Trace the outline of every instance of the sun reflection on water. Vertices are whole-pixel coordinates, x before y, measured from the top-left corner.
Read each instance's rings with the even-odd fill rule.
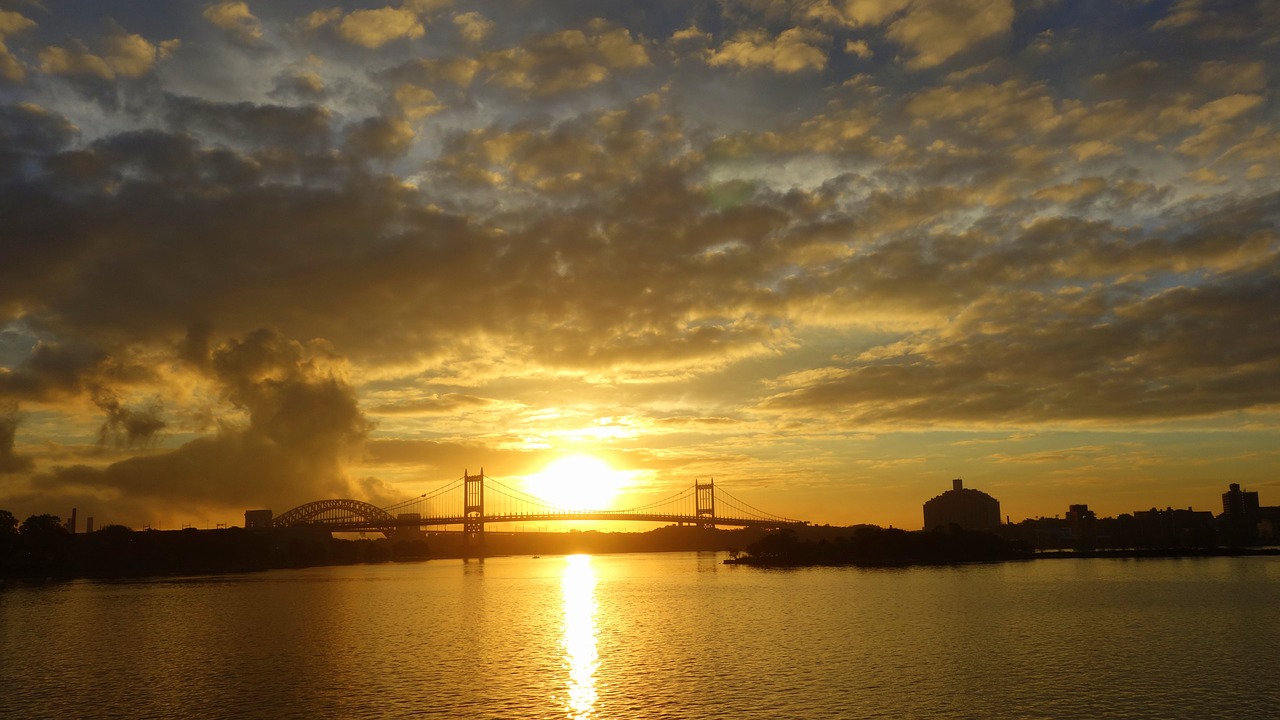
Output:
[[[568,556],[562,579],[564,610],[564,633],[561,643],[564,650],[564,665],[568,671],[566,707],[567,717],[579,720],[590,718],[597,696],[595,676],[598,665],[595,588],[596,578],[589,554]]]

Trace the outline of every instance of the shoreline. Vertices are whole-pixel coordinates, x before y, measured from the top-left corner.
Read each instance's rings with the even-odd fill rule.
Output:
[[[920,561],[888,559],[881,561],[831,563],[753,559],[747,556],[725,559],[722,564],[766,568],[835,567],[890,568],[921,567],[933,567],[1029,561],[1045,559],[1148,559],[1238,557],[1259,557],[1280,556],[1280,547],[1219,547],[1215,548],[1177,548],[1117,549],[1082,551],[1070,550],[1041,551],[1002,558],[944,561]]]

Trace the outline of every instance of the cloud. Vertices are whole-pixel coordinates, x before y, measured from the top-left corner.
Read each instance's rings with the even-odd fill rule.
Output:
[[[1280,255],[1271,236],[1250,240],[1248,235],[1216,235],[1215,225],[1254,211],[1243,205],[1199,221],[1200,228],[1174,241],[1120,242],[1091,246],[1077,237],[1065,239],[1061,228],[1038,234],[1030,245],[1040,257],[1025,255],[1012,265],[1007,258],[988,267],[1016,267],[1022,290],[988,294],[973,284],[974,295],[935,329],[908,335],[899,343],[847,358],[843,363],[783,377],[779,391],[761,404],[767,412],[836,414],[855,425],[951,426],[972,423],[1013,426],[1060,422],[1117,423],[1208,415],[1277,404],[1280,394],[1247,390],[1267,386],[1280,371],[1269,320],[1253,314],[1277,300],[1274,281],[1280,271]],[[1134,283],[1050,290],[1031,280],[1036,271],[1095,278],[1102,272],[1121,274],[1211,266],[1221,262],[1221,271],[1200,283],[1147,291]],[[966,281],[949,274],[934,280],[958,290]],[[968,261],[966,273],[987,265]]]
[[[967,131],[1004,140],[1016,138],[1028,133],[1042,135],[1058,128],[1064,121],[1057,103],[1045,86],[1037,84],[1030,85],[1014,80],[1008,80],[998,85],[987,83],[935,86],[913,95],[907,102],[905,108],[909,115],[929,123],[954,122]]]
[[[791,21],[859,30],[883,29],[885,37],[904,47],[911,54],[904,63],[909,70],[924,70],[937,66],[991,38],[1008,33],[1012,27],[1014,16],[1014,3],[1010,0],[936,0],[929,2],[918,2],[914,0],[844,0],[840,2],[821,1],[812,3],[786,5]],[[869,57],[869,49],[864,40],[851,40],[849,46],[861,57]]]
[[[1096,140],[1090,140],[1072,145],[1071,149],[1078,161],[1085,162],[1091,159],[1096,158],[1108,157],[1123,154],[1123,149],[1114,144]]]
[[[228,32],[231,37],[238,42],[251,45],[260,42],[263,36],[261,23],[251,12],[247,3],[242,0],[226,0],[206,7],[202,14],[204,18],[214,25]]]
[[[252,148],[268,147],[303,153],[317,153],[329,146],[332,115],[325,107],[317,105],[260,104],[245,102],[229,104],[182,96],[168,96],[166,100],[166,115],[169,123],[178,128],[192,128],[238,146]],[[166,136],[138,134],[100,141],[99,147],[108,148],[125,137],[148,137],[157,144],[194,143],[194,138],[182,134]],[[189,151],[196,152],[193,144]]]
[[[934,67],[990,37],[1009,32],[1014,16],[1013,0],[938,0],[937,2],[913,3],[904,15],[890,24],[886,35],[916,53],[907,63],[908,68],[916,70]]]
[[[438,100],[437,95],[431,90],[408,83],[403,83],[397,87],[393,95],[394,102],[403,116],[411,120],[419,120],[446,109]]]
[[[358,10],[345,15],[336,24],[335,29],[338,36],[349,42],[371,49],[376,49],[390,42],[401,39],[416,39],[425,35],[425,29],[417,13],[409,8],[384,7],[375,9]]]
[[[262,329],[220,345],[213,352],[211,370],[227,402],[247,413],[246,425],[223,424],[217,434],[199,437],[170,451],[137,456],[99,468],[84,466],[57,467],[37,474],[31,479],[35,491],[49,493],[75,488],[125,500],[159,500],[212,507],[261,506],[285,508],[320,498],[350,496],[354,492],[342,466],[363,442],[371,427],[358,409],[353,389],[344,379],[344,362],[320,343],[302,344],[285,338],[275,331]],[[119,423],[130,418],[109,413],[107,431],[130,430]],[[153,422],[142,430],[154,433]]]
[[[453,414],[467,409],[484,407],[495,403],[492,399],[457,393],[447,393],[442,395],[434,394],[428,397],[404,402],[396,402],[374,405],[369,411],[376,414],[407,415],[426,415]]]
[[[846,0],[841,10],[844,17],[851,26],[855,27],[879,25],[909,8],[912,4],[912,0]]]
[[[858,40],[860,41],[847,40],[844,48],[844,52],[858,57],[864,59],[869,59],[875,55],[866,41]]]
[[[38,25],[33,21],[19,13],[13,11],[0,9],[0,37],[17,34],[34,28]]]
[[[24,164],[45,157],[70,145],[79,136],[79,129],[64,117],[41,106],[29,102],[0,106],[0,184],[6,179],[13,181],[19,179]]]
[[[780,73],[788,74],[806,71],[819,71],[827,66],[827,53],[825,47],[830,45],[831,38],[819,32],[800,28],[790,28],[771,39],[762,31],[750,31],[740,33],[707,56],[707,63],[714,67],[729,66],[744,68],[768,68]]]
[[[490,34],[496,24],[476,11],[454,15],[453,22],[458,29],[461,36],[468,42],[474,44],[479,43]]]
[[[647,50],[627,29],[613,27],[602,21],[592,21],[585,30],[569,29],[533,36],[521,45],[487,53],[480,59],[489,74],[489,81],[503,87],[520,90],[537,97],[550,96],[599,84],[609,78],[612,71],[645,67],[651,64]]]
[[[101,55],[93,54],[85,44],[78,40],[72,40],[67,46],[48,46],[39,51],[39,70],[45,74],[92,78],[100,80],[113,80],[118,77],[137,78],[149,73],[158,59],[168,55],[176,46],[175,41],[167,41],[158,46],[148,41],[140,35],[118,30],[103,39],[103,50]]]
[[[674,149],[664,143],[662,119],[655,120],[655,112],[662,102],[658,95],[646,95],[622,108],[590,115],[555,126],[541,126],[531,123],[509,129],[496,128],[457,134],[449,138],[438,165],[461,183],[498,186],[524,186],[538,192],[551,194],[585,192],[600,188],[614,188],[634,177],[647,166],[662,163],[671,158]]]
[[[1224,90],[1235,94],[1255,92],[1263,90],[1267,83],[1266,64],[1255,61],[1243,61],[1239,62],[1211,60],[1201,64],[1195,73],[1195,80],[1209,91],[1216,92]]]
[[[615,71],[646,67],[652,65],[645,45],[624,28],[597,19],[586,22],[583,28],[573,28],[528,36],[520,44],[485,52],[473,57],[463,54],[416,59],[377,73],[398,84],[409,83],[439,92],[443,83],[466,89],[479,75],[491,86],[517,90],[532,97],[547,97],[600,84],[611,77]],[[470,33],[468,41],[474,43],[481,39],[480,31],[488,20],[466,13],[456,17],[461,32]],[[315,21],[321,24],[334,21],[330,16]]]
[[[694,43],[705,44],[710,43],[712,39],[712,35],[699,29],[696,25],[692,25],[675,31],[671,36],[671,41],[675,43]]]
[[[316,10],[304,16],[297,21],[298,26],[304,30],[309,32],[313,32],[321,28],[332,24],[340,20],[343,16],[343,10],[339,7],[333,7]]]
[[[16,12],[0,9],[0,78],[12,82],[22,82],[26,75],[26,67],[7,47],[5,39],[9,36],[25,32],[36,27],[36,23],[28,18]]]
[[[69,47],[49,46],[39,52],[40,72],[57,75],[91,76],[106,80],[114,79],[116,73],[103,58],[93,55],[83,43],[75,42]]]
[[[155,398],[146,405],[138,408],[128,408],[123,406],[114,392],[106,389],[98,389],[93,392],[93,401],[107,416],[99,430],[99,444],[117,447],[140,448],[151,448],[157,440],[157,436],[167,425],[161,417],[161,413],[163,405],[159,398]]]
[[[40,341],[16,368],[0,368],[0,401],[35,400],[50,400],[63,396],[79,394],[87,389],[92,378],[106,371],[107,354],[99,348],[83,344],[71,343],[59,344]]]
[[[459,56],[439,59],[418,59],[384,71],[381,75],[391,81],[401,84],[411,83],[429,88],[435,86],[447,84],[462,88],[470,87],[475,77],[484,69],[484,64],[479,59]]]
[[[16,404],[0,402],[0,475],[22,473],[30,471],[34,466],[34,462],[29,458],[15,453],[14,449],[16,432],[20,423],[20,418],[16,410]]]
[[[402,155],[408,150],[416,136],[412,127],[402,119],[375,117],[363,121],[349,128],[347,132],[346,146],[349,153],[356,157],[386,160],[390,160]]]
[[[1231,0],[1178,0],[1171,5],[1167,16],[1154,24],[1154,29],[1170,32],[1186,32],[1204,41],[1242,41],[1250,39],[1260,40],[1264,43],[1274,43],[1280,35],[1277,35],[1277,13],[1274,5],[1264,0],[1235,2]]]
[[[295,98],[307,101],[316,101],[324,99],[326,95],[326,85],[321,75],[313,70],[301,70],[296,72],[284,73],[276,78],[275,85],[269,96],[276,98]]]

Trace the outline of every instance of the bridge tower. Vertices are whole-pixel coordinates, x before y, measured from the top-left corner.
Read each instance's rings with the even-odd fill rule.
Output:
[[[478,475],[471,475],[464,469],[464,510],[463,547],[468,548],[474,546],[478,548],[483,547],[484,533],[484,473],[482,467]]]
[[[698,519],[698,528],[703,529],[714,529],[716,525],[714,482],[713,478],[706,484],[695,481],[696,509],[695,515]]]

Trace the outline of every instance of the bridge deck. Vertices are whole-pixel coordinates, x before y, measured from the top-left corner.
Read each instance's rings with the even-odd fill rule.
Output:
[[[783,521],[751,519],[715,518],[704,516],[692,516],[668,514],[646,514],[611,512],[501,514],[482,517],[482,523],[592,521],[615,521],[669,523],[706,524],[731,527],[757,527],[776,528],[805,525],[799,521]],[[389,520],[331,520],[314,523],[334,531],[360,531],[373,532],[400,527],[437,527],[477,522],[476,518],[455,517],[412,518]]]

